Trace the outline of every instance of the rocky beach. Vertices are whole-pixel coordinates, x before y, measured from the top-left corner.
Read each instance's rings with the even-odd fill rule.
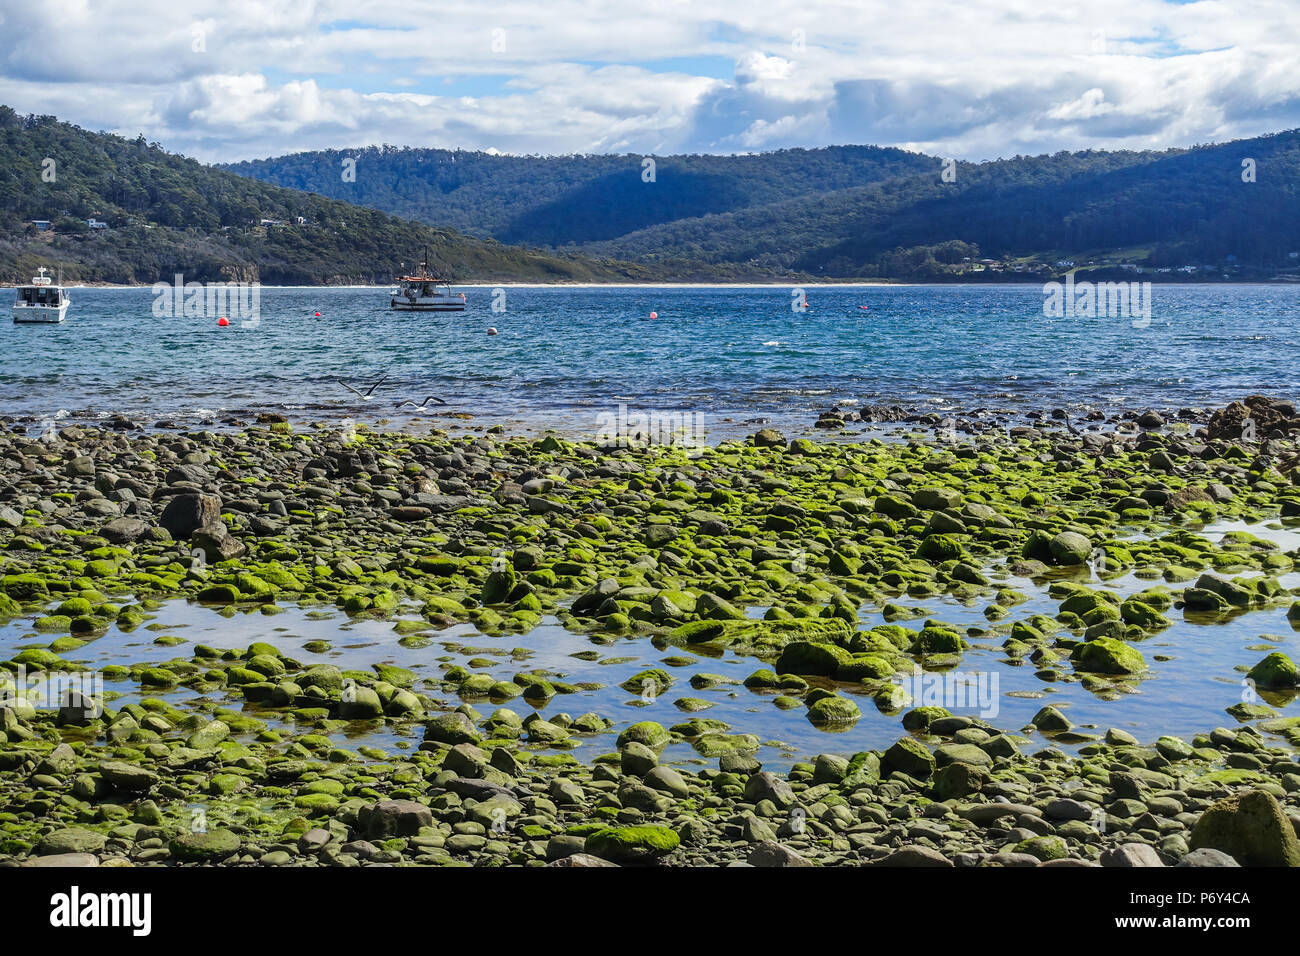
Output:
[[[1299,865],[1300,718],[1290,712],[1300,681],[1287,634],[1255,630],[1240,662],[1206,661],[1230,702],[1195,733],[1171,734],[1158,719],[1077,722],[1047,691],[1076,690],[1107,714],[1162,694],[1181,654],[1170,634],[1300,620],[1300,550],[1281,538],[1300,523],[1296,408],[1258,395],[1213,412],[1141,411],[1076,424],[1047,412],[1010,429],[939,418],[907,424],[888,406],[855,417],[896,427],[886,438],[791,439],[771,428],[712,446],[511,436],[499,425],[468,434],[300,424],[274,414],[229,431],[145,430],[125,419],[42,432],[9,422],[0,443],[0,866],[158,866],[1208,866]],[[1032,675],[1028,720],[1000,721],[987,677]],[[578,642],[569,666],[537,665],[547,643]],[[782,727],[813,734],[821,749],[769,739]],[[865,724],[889,728],[879,746],[850,746]],[[179,607],[217,636],[189,640]],[[288,620],[315,623],[310,641],[293,636]],[[824,435],[846,416],[829,411],[817,421]]]

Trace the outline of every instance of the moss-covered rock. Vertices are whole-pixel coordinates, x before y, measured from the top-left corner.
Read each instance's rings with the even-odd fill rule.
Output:
[[[168,847],[172,857],[179,861],[206,864],[216,863],[228,858],[239,852],[241,844],[239,836],[230,830],[218,828],[203,832],[184,833],[172,839]]]
[[[1272,652],[1251,668],[1247,675],[1260,689],[1286,689],[1300,686],[1300,668],[1283,652]]]
[[[776,664],[776,670],[781,673],[831,676],[852,662],[852,654],[843,648],[831,644],[811,641],[790,641],[782,650]]]
[[[1244,866],[1300,866],[1300,846],[1293,825],[1272,795],[1261,790],[1250,790],[1219,800],[1203,813],[1193,828],[1187,845],[1193,850],[1206,847],[1226,853]]]
[[[811,703],[808,709],[808,717],[811,722],[819,725],[849,723],[855,721],[861,717],[861,712],[857,705],[850,699],[836,695],[827,695],[818,698]]]
[[[882,761],[882,771],[891,772],[896,770],[916,779],[927,779],[933,774],[936,764],[934,756],[923,744],[909,737],[901,739],[885,751]]]
[[[1091,541],[1084,535],[1071,531],[1064,531],[1051,538],[1048,547],[1051,556],[1055,563],[1063,565],[1081,565],[1086,563],[1093,549]]]
[[[1133,675],[1140,674],[1146,670],[1146,663],[1141,653],[1129,645],[1117,639],[1103,637],[1081,643],[1076,647],[1071,656],[1078,670],[1111,675]]]
[[[655,750],[660,750],[670,742],[671,736],[666,728],[657,722],[649,721],[643,721],[631,725],[621,732],[617,739],[617,745],[621,748],[634,741]]]
[[[670,853],[680,845],[680,839],[677,833],[666,827],[654,825],[603,828],[587,836],[585,846],[586,851],[603,859],[622,864],[638,864],[656,861]]]

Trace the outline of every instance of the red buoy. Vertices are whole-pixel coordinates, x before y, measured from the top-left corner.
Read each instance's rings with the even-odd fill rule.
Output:
[[[651,319],[657,319],[658,315],[656,311],[652,311],[649,315],[650,320]]]
[[[322,314],[318,311],[314,312],[314,317],[321,317]]]
[[[226,327],[230,325],[228,318],[223,316],[218,319],[217,325],[220,327]]]

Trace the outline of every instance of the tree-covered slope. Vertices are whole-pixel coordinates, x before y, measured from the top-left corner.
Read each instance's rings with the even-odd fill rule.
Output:
[[[65,280],[148,283],[182,273],[191,281],[242,279],[284,284],[387,282],[403,263],[414,265],[427,245],[433,269],[458,280],[610,280],[644,277],[644,269],[511,246],[397,218],[377,210],[253,180],[170,153],[155,144],[85,130],[49,117],[23,117],[0,105],[0,280],[25,280],[38,264],[61,270]],[[30,224],[34,220],[51,220],[54,229],[42,233]],[[86,223],[91,218],[109,225],[94,231]]]
[[[300,154],[232,166],[234,171],[302,189],[355,197],[356,201],[421,219],[447,222],[497,238],[599,257],[638,262],[668,277],[807,275],[827,277],[942,275],[948,258],[1038,259],[1045,265],[1057,258],[1131,259],[1152,268],[1210,264],[1265,275],[1297,265],[1289,253],[1300,250],[1300,133],[1292,131],[1228,144],[1162,151],[1082,151],[957,165],[955,181],[944,181],[940,159],[874,147],[837,147],[737,156],[673,156],[656,158],[655,183],[644,183],[640,156],[524,157],[386,147],[367,150]],[[343,183],[338,172],[347,156],[357,159],[357,183]],[[1243,178],[1243,160],[1253,160],[1254,177]]]
[[[479,152],[389,147],[300,153],[271,159],[233,164],[224,168],[253,178],[379,208],[395,214],[509,242],[562,246],[609,240],[659,224],[730,211],[877,182],[897,176],[938,169],[938,159],[896,149],[865,146],[850,146],[811,150],[797,149],[741,156],[688,155],[657,157],[651,170],[641,155],[603,155],[540,157],[505,156]],[[345,161],[355,161],[356,181],[345,181],[342,173]]]

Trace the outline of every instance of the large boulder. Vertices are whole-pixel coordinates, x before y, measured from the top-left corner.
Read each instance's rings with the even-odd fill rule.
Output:
[[[1232,441],[1249,440],[1251,428],[1247,425],[1248,419],[1253,425],[1254,437],[1261,440],[1274,430],[1289,431],[1300,428],[1300,422],[1294,405],[1285,401],[1270,399],[1264,396],[1251,395],[1242,402],[1233,402],[1212,414],[1206,428],[1208,438]]]
[[[169,847],[172,858],[180,861],[207,864],[216,863],[238,853],[241,844],[238,835],[227,829],[214,829],[207,832],[198,832],[184,833],[171,840]]]
[[[100,534],[112,544],[119,545],[132,543],[139,539],[148,531],[149,527],[147,523],[139,518],[129,517],[120,517],[106,523],[100,530]]]
[[[83,828],[70,827],[54,831],[43,838],[36,848],[38,854],[44,856],[60,854],[94,853],[103,849],[107,839],[104,834]]]
[[[668,794],[673,797],[684,799],[689,796],[689,787],[684,777],[677,771],[669,767],[657,766],[646,774],[641,782],[653,790]]]
[[[854,722],[861,717],[861,712],[857,705],[848,698],[824,692],[809,704],[807,715],[810,722],[819,726]]]
[[[360,833],[365,839],[386,839],[392,837],[416,836],[422,827],[431,826],[434,821],[429,807],[411,800],[387,800],[359,809],[356,822]]]
[[[1247,676],[1254,681],[1257,687],[1264,689],[1275,689],[1294,688],[1300,685],[1300,668],[1283,652],[1274,652],[1269,654],[1251,669]]]
[[[1206,847],[1202,847],[1187,854],[1176,866],[1181,867],[1200,867],[1231,868],[1241,866],[1232,857],[1221,851]]]
[[[105,761],[100,764],[100,774],[105,781],[117,790],[134,793],[146,792],[159,782],[159,775],[145,767],[123,761]]]
[[[195,531],[220,522],[221,500],[214,495],[188,493],[174,496],[165,507],[159,519],[159,525],[168,530],[176,540],[189,538]]]
[[[934,775],[933,784],[934,791],[939,800],[959,799],[981,791],[991,778],[989,771],[983,767],[955,761],[939,769]]]
[[[788,782],[773,773],[764,771],[751,775],[744,783],[744,797],[747,802],[756,803],[765,800],[771,801],[779,808],[787,808],[795,804],[796,798],[793,790]]]
[[[202,552],[206,561],[212,563],[229,560],[243,556],[246,552],[246,547],[240,540],[231,535],[225,525],[218,520],[193,531],[190,536],[190,543],[193,549]]]
[[[955,865],[936,849],[919,845],[905,845],[886,856],[874,862],[873,866],[916,868],[950,868]]]
[[[378,694],[373,688],[353,683],[345,686],[339,705],[339,718],[346,720],[362,720],[382,717],[384,712],[383,705]]]
[[[444,756],[442,769],[456,773],[459,777],[476,778],[483,778],[485,769],[489,764],[489,757],[487,753],[472,743],[460,743],[451,748]]]
[[[1122,641],[1112,638],[1102,637],[1080,643],[1071,654],[1078,671],[1117,675],[1138,674],[1146,670],[1146,663],[1140,652]]]
[[[955,508],[962,502],[962,494],[955,489],[944,487],[930,487],[919,489],[912,494],[912,503],[915,507],[930,511]]]
[[[1165,865],[1154,848],[1149,845],[1140,843],[1127,843],[1107,849],[1100,855],[1099,862],[1104,867],[1139,868],[1154,867],[1161,867]]]
[[[676,832],[666,827],[651,825],[625,827],[608,827],[587,836],[586,847],[587,852],[615,863],[643,863],[652,862],[672,852],[679,845],[680,839]]]
[[[21,864],[28,867],[57,868],[77,868],[96,867],[100,865],[97,857],[88,853],[61,853],[44,856],[30,857]]]
[[[1092,545],[1089,539],[1083,535],[1076,532],[1067,531],[1058,534],[1049,541],[1048,547],[1053,560],[1057,563],[1063,565],[1080,565],[1086,563],[1092,550]]]
[[[623,730],[617,738],[616,745],[621,749],[631,742],[640,743],[653,750],[661,750],[671,741],[671,735],[661,724],[651,721],[643,721],[631,725]]]
[[[482,739],[482,735],[468,716],[458,710],[433,717],[426,724],[424,739],[454,745],[465,743],[477,743]]]
[[[642,777],[658,766],[658,755],[653,749],[635,740],[629,740],[620,748],[620,764],[623,774]]]
[[[832,644],[809,641],[791,641],[784,646],[776,664],[776,671],[781,674],[817,675],[828,676],[835,674],[840,667],[848,665],[852,660],[851,652]]]
[[[1204,812],[1193,828],[1188,844],[1191,850],[1210,848],[1225,853],[1244,866],[1300,866],[1300,843],[1291,822],[1273,796],[1263,790],[1250,790],[1232,795],[1217,802]]]
[[[207,750],[217,747],[230,733],[230,726],[219,720],[211,720],[195,730],[188,739],[187,746],[197,750]]]
[[[934,756],[924,745],[912,738],[906,737],[900,739],[885,752],[882,763],[888,772],[899,771],[911,777],[922,780],[927,779],[933,774],[936,764]]]
[[[792,849],[775,841],[765,841],[758,844],[751,852],[746,861],[750,866],[771,868],[776,867],[808,867],[813,865],[808,860]]]

